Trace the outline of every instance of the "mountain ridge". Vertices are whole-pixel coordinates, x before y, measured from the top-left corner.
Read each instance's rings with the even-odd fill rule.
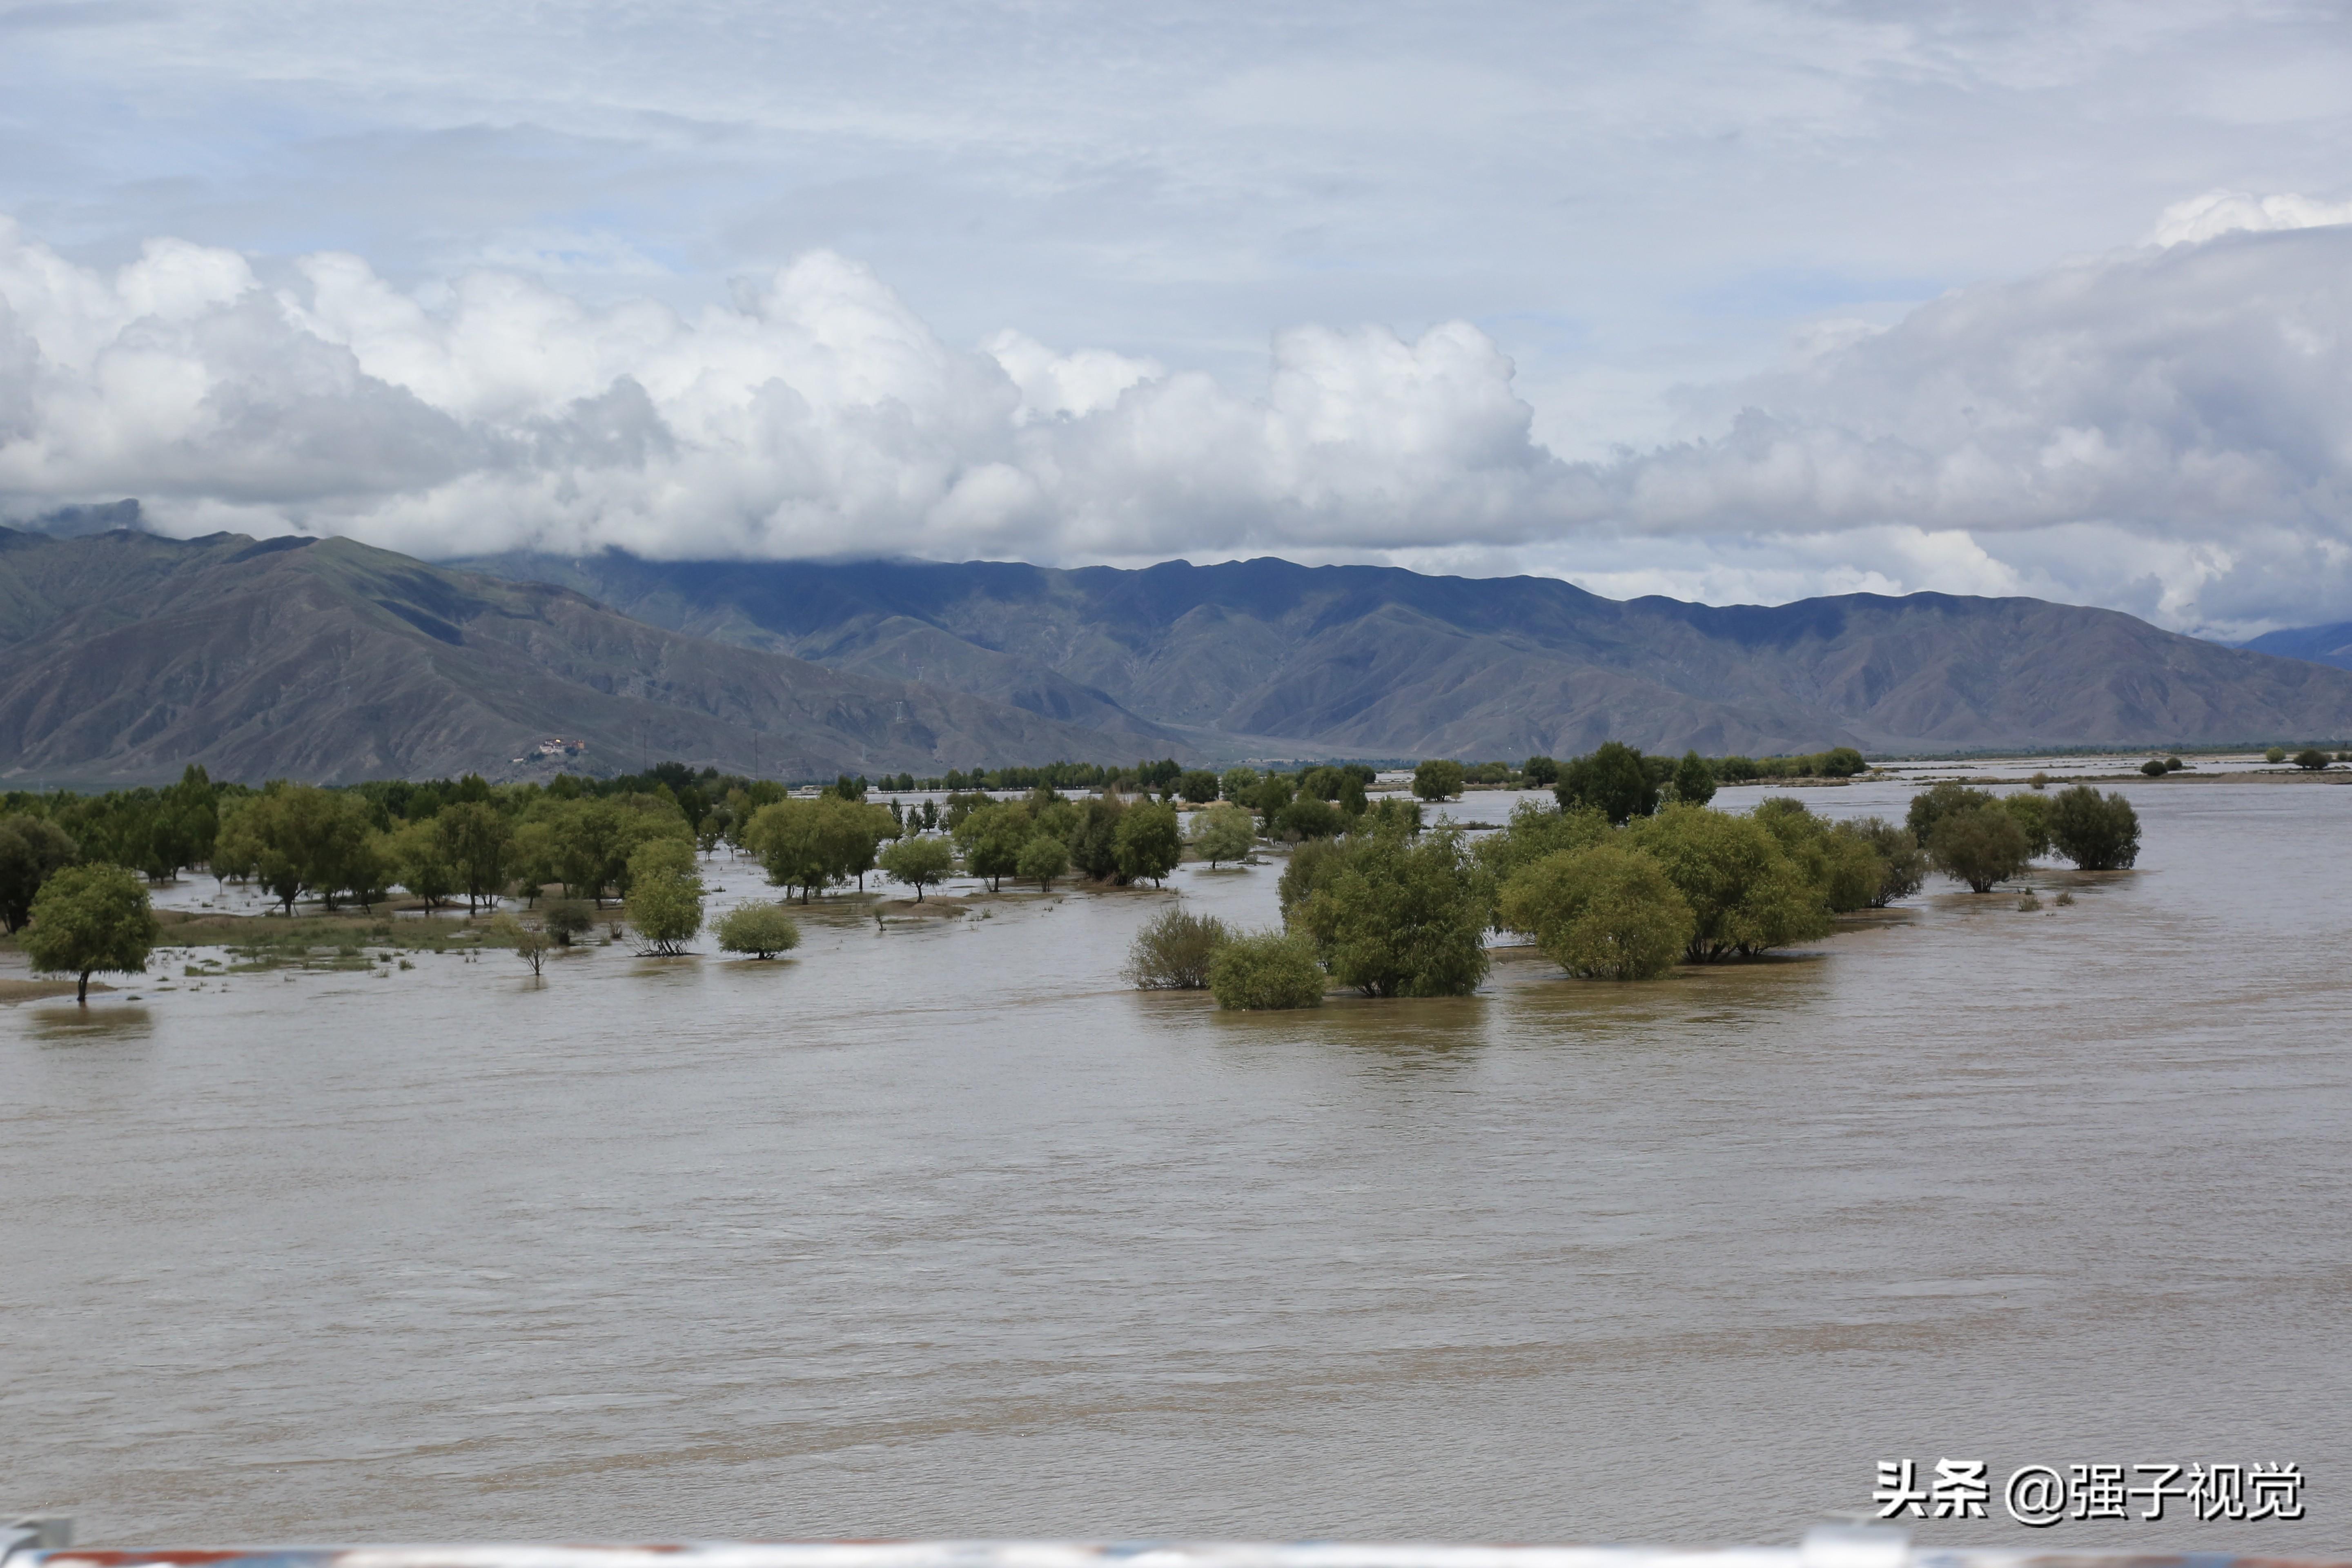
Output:
[[[0,530],[0,780],[153,781],[198,761],[224,777],[298,776],[320,782],[480,771],[497,777],[527,774],[534,764],[513,762],[549,737],[583,742],[598,772],[666,757],[789,778],[999,764],[1048,753],[1104,762],[1132,760],[1133,746],[970,694],[835,671],[785,656],[677,634],[620,615],[567,588],[480,576],[341,539],[210,537],[183,542],[122,529],[73,539]]]
[[[1847,743],[1870,752],[2236,743],[2352,733],[2352,683],[2317,667],[2168,633],[2120,612],[2025,598],[1848,595],[1775,605],[1710,606],[1656,596],[1613,601],[1555,578],[1445,578],[1375,566],[1307,567],[1276,558],[1200,566],[1042,568],[1020,563],[655,562],[611,551],[583,557],[514,554],[473,559],[475,570],[565,584],[658,624],[868,673],[913,676],[1026,704],[1056,691],[1097,725],[1158,726],[1199,739],[1375,756],[1572,754],[1610,737],[1658,750],[1792,753]]]

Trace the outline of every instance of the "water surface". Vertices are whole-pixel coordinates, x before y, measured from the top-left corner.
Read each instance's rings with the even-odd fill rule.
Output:
[[[2312,1478],[2303,1524],[1922,1527],[1926,1539],[2242,1549],[2351,1546],[2352,1072],[2347,1068],[2342,786],[2166,781],[2125,786],[2147,821],[2143,870],[2106,877],[2037,871],[2044,913],[1933,885],[1902,922],[1840,934],[1806,957],[1624,987],[1576,983],[1515,952],[1479,996],[1246,1017],[1120,988],[1115,973],[1134,928],[1171,896],[1146,890],[1013,900],[953,920],[816,921],[791,961],[639,960],[616,946],[552,962],[540,987],[509,958],[417,957],[412,972],[257,976],[0,1011],[0,1485],[9,1504],[78,1513],[87,1540],[143,1541],[1011,1534],[1786,1540],[1822,1510],[1862,1505],[1881,1457],[2021,1463],[2298,1460]],[[1274,918],[1274,868],[1180,874],[1181,896],[1247,923]],[[1909,786],[1808,790],[1819,810],[1899,815]],[[722,861],[725,900],[764,891]]]

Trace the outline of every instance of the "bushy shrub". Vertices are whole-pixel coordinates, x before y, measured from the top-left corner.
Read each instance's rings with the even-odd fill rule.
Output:
[[[1884,870],[1871,840],[1843,825],[1833,826],[1816,816],[1794,797],[1779,796],[1759,803],[1753,818],[1770,831],[1810,884],[1817,889],[1832,913],[1848,912],[1868,906],[1880,889]]]
[[[2139,770],[2144,775],[2151,777],[2163,777],[2168,770],[2163,759],[2149,759],[2142,763]]]
[[[1762,822],[1678,803],[1629,829],[1631,845],[1655,858],[1691,909],[1696,922],[1686,953],[1696,962],[1717,962],[1737,955],[1742,957],[1826,935],[1832,924],[1824,895],[1810,882]]]
[[[1217,949],[1209,967],[1208,986],[1221,1008],[1231,1010],[1283,1010],[1320,1006],[1327,983],[1311,942],[1303,936],[1269,931],[1234,936]]]
[[[1524,800],[1517,805],[1503,829],[1481,836],[1473,850],[1476,859],[1499,886],[1522,868],[1561,852],[1580,850],[1600,843],[1610,835],[1609,822],[1599,811],[1587,807],[1558,809]]]
[[[714,930],[722,951],[749,954],[762,961],[795,948],[801,942],[801,931],[795,921],[782,903],[747,902],[736,907],[718,921]]]
[[[1916,892],[1923,886],[1929,868],[1926,854],[1907,827],[1874,816],[1841,826],[1868,842],[1880,864],[1880,883],[1868,902],[1870,907],[1882,908]]]
[[[2316,749],[2306,749],[2298,752],[2293,760],[2298,768],[2308,771],[2325,770],[2329,766],[2330,759],[2326,752]]]
[[[1935,826],[1944,815],[1993,805],[1998,799],[1991,792],[1946,780],[1912,797],[1905,824],[1923,847],[1931,842]]]
[[[1246,858],[1256,843],[1255,818],[1247,810],[1228,803],[1220,803],[1194,815],[1189,826],[1188,838],[1193,853],[1215,866],[1223,861],[1238,861]]]
[[[1017,864],[1017,873],[1023,881],[1035,881],[1042,891],[1050,891],[1052,883],[1068,870],[1069,859],[1066,847],[1058,838],[1040,831],[1021,850]]]
[[[647,954],[675,956],[702,925],[703,885],[696,869],[690,844],[665,837],[646,842],[631,857],[628,863],[629,886],[625,901],[627,916]]]
[[[1612,826],[1652,815],[1658,808],[1661,779],[1654,778],[1641,752],[1612,740],[1566,764],[1555,787],[1555,795],[1562,809],[1583,807],[1599,811]]]
[[[1129,984],[1140,989],[1202,989],[1208,987],[1211,966],[1216,952],[1233,938],[1229,928],[1216,917],[1192,914],[1180,907],[1166,910],[1145,924],[1132,942],[1123,974]]]
[[[1652,857],[1609,844],[1556,854],[1520,868],[1503,888],[1500,897],[1500,924],[1533,937],[1544,953],[1573,975],[1624,981],[1654,978],[1667,972],[1688,946],[1696,923],[1687,902]]]
[[[592,928],[594,923],[593,913],[586,900],[573,898],[560,898],[547,901],[542,913],[542,928],[558,944],[570,946],[573,938]]]
[[[1986,893],[1997,883],[2015,875],[2030,859],[2030,845],[2016,817],[1996,805],[1953,812],[1937,821],[1927,843],[1929,858],[1938,870],[1968,883],[1975,893]]]
[[[1286,907],[1292,925],[1314,938],[1318,954],[1337,980],[1375,997],[1468,994],[1484,980],[1490,962],[1482,936],[1492,917],[1493,883],[1471,858],[1457,829],[1443,828],[1416,837],[1399,831],[1359,832],[1335,842],[1331,854],[1315,863],[1310,878]]]
[[[2077,785],[2059,793],[2053,800],[2052,836],[2055,849],[2083,869],[2104,870],[2128,868],[2136,863],[2141,830],[2136,811],[2119,792],[2102,796],[2092,785]]]
[[[1423,801],[1439,802],[1461,795],[1465,780],[1465,769],[1457,762],[1442,759],[1430,759],[1418,763],[1413,774],[1412,789],[1415,795]]]

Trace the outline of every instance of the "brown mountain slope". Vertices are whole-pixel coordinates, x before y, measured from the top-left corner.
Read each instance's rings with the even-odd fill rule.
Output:
[[[343,540],[255,540],[226,534],[182,542],[124,531],[66,541],[0,530],[0,779],[93,782],[162,778],[195,761],[224,777],[295,776],[334,783],[379,776],[532,773],[510,762],[544,737],[585,740],[584,764],[605,773],[667,757],[790,778],[987,765],[1048,758],[1131,761],[1134,744],[956,690],[845,674],[777,654],[691,637],[626,618],[569,590],[442,569]]]
[[[2022,599],[1853,595],[1770,606],[1709,607],[1661,598],[1612,602],[1552,578],[1447,579],[1374,567],[1306,568],[1280,561],[1061,571],[993,563],[655,563],[613,552],[583,558],[511,555],[475,563],[502,575],[566,584],[642,617],[851,669],[883,669],[997,696],[1057,680],[1135,723],[1179,728],[1213,752],[1218,740],[1274,754],[1503,757],[1579,752],[1611,736],[1654,750],[1773,753],[1851,744],[1877,752],[2055,746],[2222,743],[2352,735],[2352,674],[2172,635],[2120,613]]]

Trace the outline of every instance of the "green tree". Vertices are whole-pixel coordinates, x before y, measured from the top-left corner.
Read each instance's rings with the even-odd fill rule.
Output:
[[[1561,852],[1583,849],[1604,840],[1611,832],[1609,822],[1598,810],[1585,807],[1559,810],[1531,801],[1519,802],[1503,829],[1480,837],[1473,853],[1498,887],[1521,868]]]
[[[2329,766],[2330,759],[2326,752],[2316,749],[2306,749],[2297,752],[2293,761],[2299,769],[2310,771],[2325,770]]]
[[[1295,923],[1315,940],[1318,952],[1334,978],[1373,997],[1465,995],[1484,981],[1490,961],[1482,936],[1492,916],[1493,885],[1467,851],[1459,829],[1443,828],[1413,838],[1396,832],[1351,835],[1338,844],[1333,861],[1295,912]]]
[[[1311,795],[1301,794],[1279,813],[1277,823],[1281,837],[1296,841],[1336,837],[1349,826],[1347,817],[1335,806]]]
[[[1880,868],[1880,880],[1868,902],[1870,907],[1882,908],[1916,892],[1924,885],[1928,868],[1926,854],[1907,827],[1874,816],[1841,826],[1866,841],[1877,858]]]
[[[1018,858],[1017,874],[1024,881],[1035,881],[1042,892],[1049,892],[1054,881],[1067,871],[1069,864],[1067,847],[1060,839],[1042,831],[1033,837],[1023,847]]]
[[[1912,797],[1905,824],[1923,847],[1931,842],[1935,827],[1943,816],[1957,812],[1970,811],[1997,805],[1999,798],[1988,790],[1963,785],[1956,781],[1946,780]]]
[[[1320,1006],[1327,983],[1312,942],[1301,935],[1271,931],[1235,936],[1216,948],[1209,967],[1208,986],[1222,1010],[1286,1010]]]
[[[36,971],[78,974],[77,1001],[86,1005],[89,979],[93,973],[142,973],[160,932],[147,890],[139,877],[123,867],[103,864],[63,867],[49,877],[33,899],[30,923],[19,940]]]
[[[1260,783],[1260,776],[1255,770],[1246,766],[1235,766],[1226,770],[1220,779],[1220,790],[1223,800],[1245,805],[1254,805],[1255,792]]]
[[[258,795],[243,800],[222,827],[223,837],[231,839],[230,856],[252,866],[257,878],[290,916],[295,900],[306,890],[319,895],[331,910],[343,890],[372,891],[365,884],[380,879],[384,870],[374,856],[373,831],[365,801],[356,795],[275,780]]]
[[[1250,803],[1258,813],[1264,835],[1270,838],[1276,837],[1279,830],[1279,816],[1296,796],[1295,780],[1270,773],[1259,782]]]
[[[595,921],[588,901],[572,898],[562,898],[549,900],[542,913],[542,927],[560,945],[570,946],[574,939],[592,928]]]
[[[1218,799],[1221,792],[1221,781],[1214,772],[1203,768],[1185,772],[1178,782],[1178,791],[1186,802],[1198,805],[1204,805]]]
[[[441,810],[431,825],[444,858],[468,900],[468,914],[473,914],[479,901],[495,901],[510,879],[513,841],[513,826],[505,815],[487,802],[462,802]]]
[[[1026,804],[1007,802],[970,812],[954,833],[955,841],[963,847],[967,871],[988,881],[991,892],[1000,891],[1003,878],[1019,875],[1020,853],[1037,829],[1034,815]]]
[[[2110,793],[2103,798],[2092,785],[2076,785],[2058,793],[2052,800],[2051,835],[2057,851],[2084,870],[2126,869],[2135,865],[2140,846],[2140,824],[2133,806],[2120,793]]]
[[[1630,844],[1654,858],[1691,910],[1696,923],[1685,952],[1695,962],[1719,962],[1734,956],[1745,957],[1826,935],[1832,925],[1825,899],[1790,859],[1769,827],[1751,817],[1735,816],[1704,807],[1675,804],[1629,829]]]
[[[1999,798],[1999,805],[2016,821],[2026,842],[2026,858],[2028,861],[2049,853],[2051,846],[2051,802],[2045,795],[2020,791]]]
[[[1842,831],[1810,812],[1800,800],[1780,795],[1760,802],[1753,818],[1772,833],[1787,855],[1833,914],[1865,908],[1877,894],[1883,879],[1883,868],[1869,839],[1856,832]]]
[[[1966,882],[1978,894],[1988,892],[1999,882],[2015,875],[2029,861],[2027,838],[2016,817],[1998,805],[1947,813],[1937,821],[1927,842],[1928,856],[1937,869]]]
[[[1715,773],[1695,749],[1688,751],[1676,765],[1673,780],[1675,798],[1683,803],[1703,805],[1711,801],[1717,792],[1717,783]]]
[[[1240,861],[1248,856],[1256,843],[1255,818],[1245,809],[1222,802],[1194,815],[1188,828],[1188,837],[1193,852],[1214,867],[1225,860]]]
[[[1180,906],[1165,910],[1145,924],[1132,942],[1123,976],[1138,989],[1207,989],[1211,964],[1218,950],[1233,936],[1225,923],[1213,916],[1192,914]]]
[[[764,961],[798,946],[801,940],[800,928],[782,903],[749,902],[739,905],[719,919],[714,929],[722,951],[749,954]]]
[[[628,864],[628,889],[625,901],[626,914],[646,952],[664,956],[677,955],[701,927],[704,889],[689,843],[664,837],[646,840],[633,852]]]
[[[2264,759],[2268,763],[2276,764],[2286,762],[2287,754],[2284,747],[2274,745],[2268,748],[2264,753]]]
[[[1123,883],[1147,879],[1158,887],[1181,860],[1182,844],[1176,808],[1171,803],[1164,802],[1133,807],[1119,822],[1114,835],[1114,852],[1118,879]]]
[[[1079,806],[1068,842],[1073,867],[1092,880],[1123,882],[1118,854],[1118,832],[1129,808],[1119,796],[1107,795],[1088,799]],[[1013,851],[1017,863],[1018,847]],[[1018,842],[1025,844],[1025,834]]]
[[[1578,850],[1557,853],[1520,868],[1501,889],[1499,924],[1533,937],[1543,952],[1572,975],[1623,981],[1652,979],[1667,972],[1688,947],[1696,927],[1689,904],[1651,857],[1611,843]]]
[[[1531,755],[1522,765],[1520,772],[1525,784],[1528,788],[1548,788],[1557,784],[1560,774],[1560,765],[1556,760],[1547,755]]]
[[[830,884],[834,872],[824,818],[818,801],[784,800],[760,807],[745,830],[746,847],[760,860],[772,885],[799,889],[802,902],[806,905],[813,891]]]
[[[17,813],[0,819],[0,927],[13,933],[28,921],[33,903],[42,886],[56,873],[74,861],[77,850],[71,837],[47,819]]]
[[[1635,817],[1648,817],[1658,809],[1659,789],[1638,751],[1612,740],[1565,765],[1555,787],[1555,795],[1562,809],[1585,807],[1599,811],[1612,825],[1622,825]]]
[[[947,838],[917,835],[894,841],[880,856],[880,868],[898,882],[914,888],[918,903],[923,900],[924,889],[943,880],[953,870],[954,848]]]
[[[1465,783],[1465,772],[1461,763],[1444,759],[1431,759],[1421,762],[1414,770],[1412,787],[1415,797],[1433,804],[1460,795]]]
[[[500,913],[490,922],[489,934],[492,942],[510,948],[530,969],[535,979],[541,976],[546,956],[555,943],[543,928],[526,925],[512,913]]]
[[[384,852],[394,879],[412,895],[423,900],[427,910],[438,907],[457,887],[457,872],[449,864],[442,838],[432,819],[404,822],[388,838]]]

